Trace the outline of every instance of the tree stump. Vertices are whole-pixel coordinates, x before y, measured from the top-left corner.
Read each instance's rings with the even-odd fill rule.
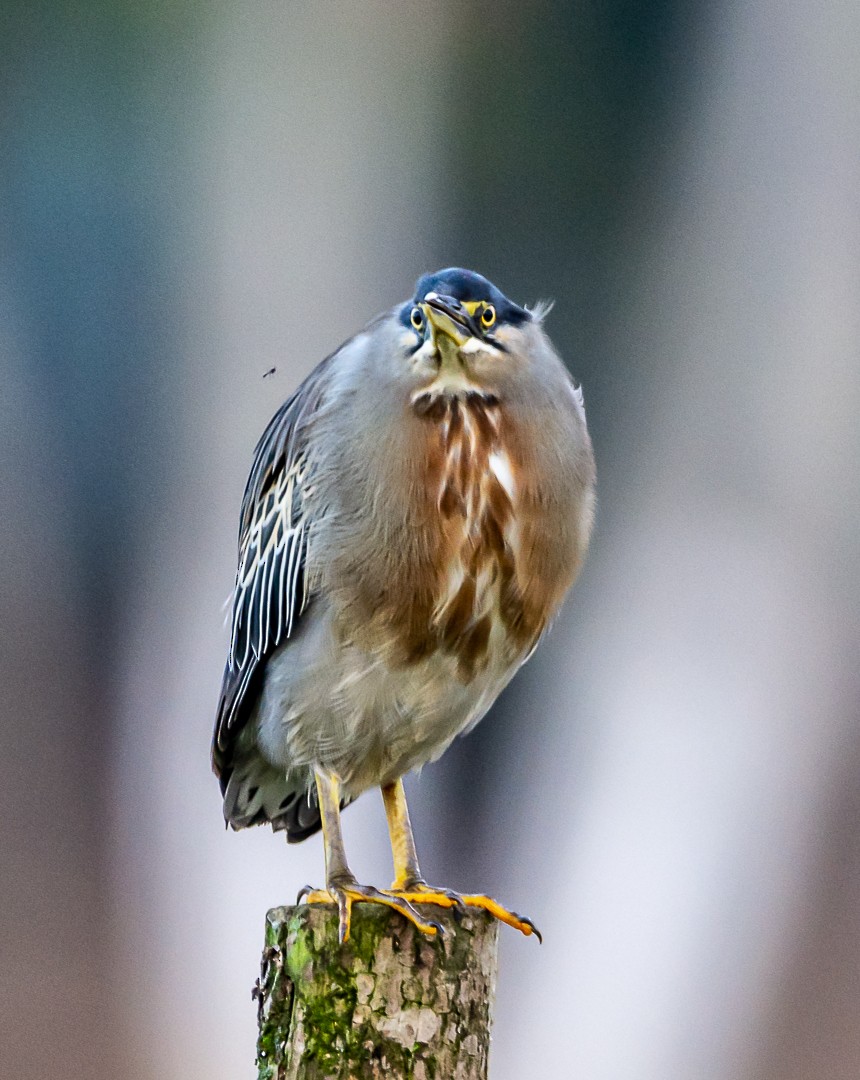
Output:
[[[434,908],[431,917],[443,923],[444,937],[428,937],[393,910],[373,904],[354,905],[350,938],[343,946],[338,943],[335,905],[302,905],[269,910],[261,975],[255,991],[259,1011],[258,1080],[486,1080],[491,1020],[497,965],[498,922],[480,910],[470,909],[457,915]]]

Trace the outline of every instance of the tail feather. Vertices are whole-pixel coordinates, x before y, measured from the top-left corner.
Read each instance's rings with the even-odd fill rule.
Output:
[[[321,827],[316,791],[312,776],[307,769],[298,774],[281,772],[255,753],[234,761],[230,769],[222,773],[223,809],[225,820],[234,830],[270,822],[274,831],[286,831],[288,842],[297,842],[311,835]]]
[[[315,834],[322,827],[313,773],[308,769],[286,773],[277,769],[254,752],[232,764],[221,773],[224,820],[235,830],[266,823],[271,824],[273,831],[285,831],[288,843],[298,843]],[[341,809],[353,800],[347,799],[341,803]]]

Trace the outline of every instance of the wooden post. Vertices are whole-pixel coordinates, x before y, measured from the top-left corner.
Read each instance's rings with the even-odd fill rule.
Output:
[[[496,980],[498,923],[484,912],[472,908],[456,915],[433,908],[432,914],[447,930],[442,939],[424,936],[397,912],[374,904],[356,904],[353,909],[350,940],[342,946],[337,941],[337,913],[333,905],[301,905],[268,911],[261,977],[255,991],[259,1013],[258,1066],[260,1080],[486,1080],[492,1008]]]

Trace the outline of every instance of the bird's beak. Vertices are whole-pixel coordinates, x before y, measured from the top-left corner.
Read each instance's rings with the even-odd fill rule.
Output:
[[[435,344],[441,344],[440,339],[449,339],[458,348],[477,333],[473,318],[462,304],[454,298],[428,294],[424,301],[419,305],[424,313],[427,323],[431,330]]]

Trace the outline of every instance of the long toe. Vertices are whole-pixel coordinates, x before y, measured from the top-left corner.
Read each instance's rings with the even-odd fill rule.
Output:
[[[306,894],[306,903],[336,903],[339,915],[339,940],[343,943],[349,939],[351,926],[352,906],[356,903],[376,903],[396,910],[413,924],[418,930],[429,936],[443,935],[444,929],[437,921],[425,919],[406,897],[393,895],[375,888],[352,881],[348,882],[329,883],[327,890],[313,890]]]
[[[403,888],[391,888],[389,895],[414,904],[433,904],[447,908],[454,907],[464,908],[473,907],[483,909],[500,921],[518,930],[526,936],[534,935],[542,944],[542,936],[533,921],[506,908],[490,897],[480,894],[463,894],[447,889],[430,886],[423,882],[414,882]]]

